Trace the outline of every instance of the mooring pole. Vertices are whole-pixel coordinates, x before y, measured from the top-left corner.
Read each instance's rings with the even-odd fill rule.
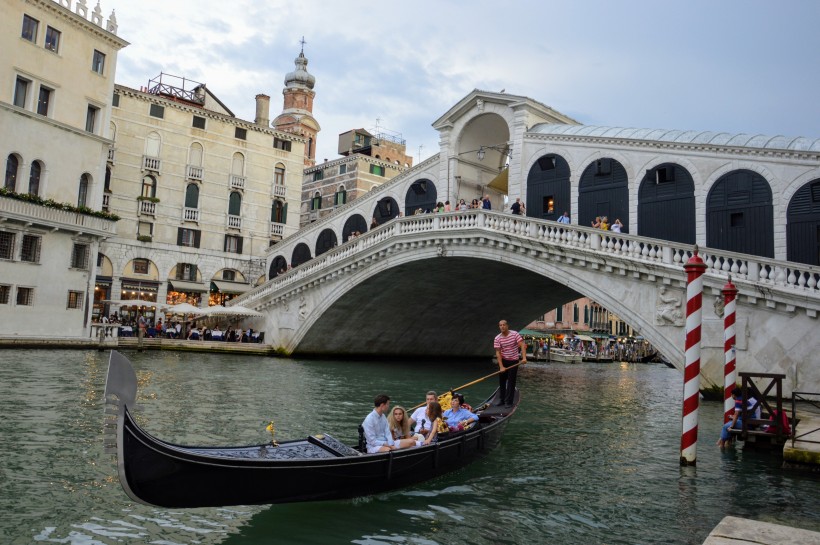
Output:
[[[701,347],[702,302],[703,282],[702,276],[707,267],[698,255],[698,248],[696,244],[692,256],[684,266],[687,276],[686,332],[685,351],[684,384],[680,464],[684,466],[696,464],[696,452],[698,427],[699,383]]]
[[[734,411],[734,401],[731,395],[732,390],[736,387],[737,376],[736,363],[736,353],[735,349],[736,339],[735,329],[736,315],[736,296],[738,291],[732,282],[730,275],[728,281],[722,290],[722,294],[724,298],[724,352],[725,356],[724,371],[724,423],[728,422],[731,418]]]

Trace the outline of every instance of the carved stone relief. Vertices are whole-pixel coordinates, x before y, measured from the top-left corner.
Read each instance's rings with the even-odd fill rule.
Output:
[[[684,298],[684,294],[676,290],[669,289],[667,286],[661,286],[657,295],[656,310],[656,323],[659,325],[672,325],[679,326],[684,324],[684,315],[682,307]]]

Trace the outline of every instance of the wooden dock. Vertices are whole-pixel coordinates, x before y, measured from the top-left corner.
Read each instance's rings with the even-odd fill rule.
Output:
[[[792,527],[730,516],[727,516],[716,526],[703,543],[703,545],[820,545],[820,533]]]

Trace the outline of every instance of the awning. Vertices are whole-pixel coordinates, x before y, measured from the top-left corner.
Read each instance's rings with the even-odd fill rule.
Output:
[[[592,338],[607,339],[611,338],[609,333],[591,332],[589,334]]]
[[[544,331],[542,331],[527,329],[519,330],[519,334],[523,336],[529,336],[537,338],[548,338],[552,335]]]
[[[506,168],[500,172],[493,180],[489,182],[488,186],[504,194],[508,194],[508,173],[509,169]]]
[[[224,281],[211,280],[211,291],[218,291],[224,294],[241,294],[247,292],[251,287],[250,285]]]
[[[595,340],[591,337],[587,335],[575,335],[575,339],[576,338],[582,341],[593,341]]]
[[[169,280],[168,282],[172,289],[172,291],[181,292],[206,292],[209,290],[205,284],[185,281],[176,279],[174,280]]]

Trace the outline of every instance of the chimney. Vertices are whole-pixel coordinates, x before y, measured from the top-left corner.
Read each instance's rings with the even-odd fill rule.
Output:
[[[259,94],[255,96],[256,102],[256,111],[255,124],[265,127],[270,126],[270,121],[269,117],[270,113],[270,96],[263,94]]]

